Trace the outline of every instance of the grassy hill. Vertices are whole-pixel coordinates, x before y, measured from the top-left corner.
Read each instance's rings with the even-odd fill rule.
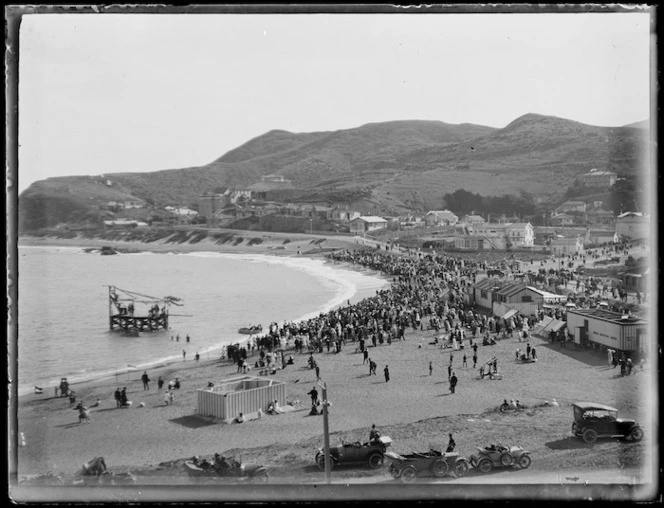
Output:
[[[409,209],[424,210],[440,207],[442,195],[461,188],[484,195],[518,194],[523,191],[554,203],[560,200],[579,175],[595,167],[612,170],[622,176],[638,174],[644,169],[644,154],[649,142],[649,132],[645,122],[618,128],[598,127],[556,117],[528,114],[518,118],[502,129],[470,124],[455,125],[434,121],[408,120],[368,124],[355,128],[330,132],[298,133],[274,130],[252,139],[204,166],[142,173],[117,173],[94,177],[88,176],[50,178],[33,184],[19,196],[19,231],[31,230],[64,222],[100,219],[99,206],[107,201],[141,199],[159,209],[169,204],[194,205],[200,194],[222,186],[243,187],[259,181],[264,174],[281,174],[318,201],[346,199],[350,207],[356,204],[383,214],[395,214]]]

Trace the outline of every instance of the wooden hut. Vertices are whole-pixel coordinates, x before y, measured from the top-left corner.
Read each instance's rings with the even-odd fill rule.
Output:
[[[232,421],[241,411],[246,418],[260,410],[265,411],[270,403],[277,400],[281,406],[286,404],[286,383],[273,379],[243,375],[225,380],[210,388],[198,389],[197,400],[197,414],[205,416],[212,416],[228,422]]]

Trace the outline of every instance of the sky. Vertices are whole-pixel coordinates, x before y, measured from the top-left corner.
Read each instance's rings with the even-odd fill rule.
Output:
[[[19,34],[19,193],[36,181],[55,176],[154,171],[204,165],[255,137],[277,128],[297,133],[355,128],[366,123],[410,119],[435,120],[453,124],[472,123],[501,128],[525,113],[551,115],[600,126],[620,126],[647,119],[651,114],[651,47],[654,43],[648,12],[581,14],[222,14],[38,14],[23,16]]]

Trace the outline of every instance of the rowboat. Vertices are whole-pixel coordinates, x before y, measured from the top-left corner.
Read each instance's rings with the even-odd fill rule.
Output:
[[[261,333],[262,331],[262,325],[256,325],[258,326],[243,327],[238,330],[239,333],[244,334],[254,334]]]

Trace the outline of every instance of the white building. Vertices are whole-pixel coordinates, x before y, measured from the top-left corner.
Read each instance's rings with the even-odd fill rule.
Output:
[[[602,309],[568,309],[567,314],[567,331],[571,338],[578,344],[595,343],[619,351],[632,352],[641,352],[646,350],[649,326],[649,322],[643,319],[634,316],[617,313]]]

